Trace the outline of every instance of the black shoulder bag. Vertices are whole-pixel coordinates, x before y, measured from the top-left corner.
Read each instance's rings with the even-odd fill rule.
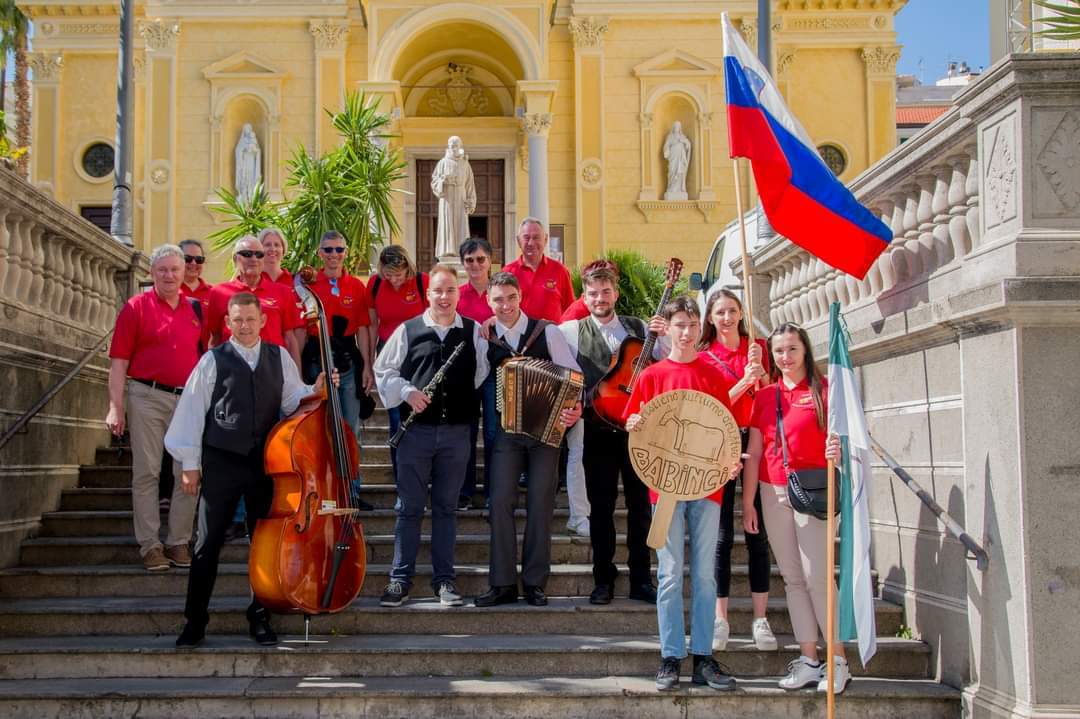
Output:
[[[783,467],[786,473],[788,500],[794,511],[813,516],[822,521],[827,520],[827,500],[828,472],[826,468],[820,468],[793,470],[789,467],[788,453],[783,425],[783,416],[781,398],[781,389],[778,382],[776,389],[777,432],[780,436],[783,455]],[[837,466],[835,470],[835,501],[839,502],[841,473]],[[836,506],[834,514],[839,515],[839,510]]]

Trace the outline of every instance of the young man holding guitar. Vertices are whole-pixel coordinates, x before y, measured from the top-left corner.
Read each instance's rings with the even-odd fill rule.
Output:
[[[590,315],[586,318],[562,323],[560,327],[585,376],[586,405],[584,435],[584,463],[587,493],[590,504],[590,539],[593,555],[593,572],[595,587],[590,596],[592,604],[609,604],[614,596],[614,584],[618,573],[614,563],[616,533],[614,519],[620,473],[627,512],[627,538],[630,579],[629,598],[655,603],[656,591],[651,575],[651,554],[646,542],[651,520],[651,511],[647,489],[632,470],[627,447],[627,434],[621,423],[631,389],[638,372],[634,370],[635,348],[641,350],[640,368],[667,355],[655,340],[665,333],[666,322],[656,315],[647,324],[638,318],[617,316],[614,308],[618,298],[617,275],[609,268],[599,267],[583,274],[583,296]],[[682,265],[679,260],[672,260],[668,273],[668,284],[660,306],[667,302]],[[604,378],[609,379],[619,397],[611,398],[604,394]],[[601,408],[607,405],[612,411],[605,415],[598,412],[594,404]]]

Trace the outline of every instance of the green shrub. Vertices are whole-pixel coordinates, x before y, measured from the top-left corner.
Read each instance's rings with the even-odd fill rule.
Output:
[[[619,298],[616,304],[616,312],[621,315],[638,317],[646,320],[654,315],[664,292],[666,265],[654,264],[641,254],[631,250],[611,250],[602,257],[612,262],[619,268]],[[580,296],[582,291],[580,268],[573,268],[572,279],[576,296]],[[684,278],[680,278],[673,289],[672,298],[688,292],[688,284]]]

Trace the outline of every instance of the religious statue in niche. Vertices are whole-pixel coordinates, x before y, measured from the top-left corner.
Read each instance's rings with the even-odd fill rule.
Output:
[[[438,258],[457,258],[459,245],[469,236],[468,216],[476,209],[476,196],[473,175],[460,138],[456,136],[450,136],[445,156],[437,164],[431,179],[432,192],[439,200],[435,253]]]
[[[261,150],[256,136],[250,123],[245,123],[235,149],[235,194],[238,200],[245,205],[250,203],[256,187],[262,181],[261,160]]]
[[[667,186],[664,196],[664,200],[687,200],[686,179],[691,153],[691,143],[682,130],[681,121],[675,121],[663,144],[663,156],[667,162]]]

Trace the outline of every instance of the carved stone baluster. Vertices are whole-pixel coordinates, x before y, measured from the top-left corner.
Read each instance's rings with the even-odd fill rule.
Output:
[[[0,297],[7,295],[4,283],[8,272],[9,260],[9,255],[11,247],[11,232],[8,225],[8,217],[11,210],[7,207],[0,207]]]
[[[907,200],[906,195],[901,194],[893,196],[893,204],[894,208],[891,226],[894,236],[892,257],[896,283],[905,281],[917,274],[917,255],[912,253],[907,243],[904,219],[906,214]]]
[[[825,312],[828,313],[828,309],[833,302],[840,302],[841,306],[848,305],[847,289],[843,282],[843,277],[841,273],[833,273],[833,276],[827,277],[824,286],[824,290]]]
[[[893,246],[891,242],[889,246],[885,251],[874,263],[868,272],[864,282],[866,286],[860,296],[874,295],[892,286],[895,282],[895,274],[893,270],[891,258],[889,256]],[[893,203],[887,199],[877,201],[876,208],[879,213],[879,219],[891,228],[891,221],[893,209]]]
[[[15,290],[15,298],[20,302],[26,304],[29,297],[31,286],[33,282],[33,261],[34,249],[32,235],[35,224],[33,220],[28,218],[21,218],[17,229],[20,239],[20,251],[19,260],[20,272],[18,284]]]
[[[918,249],[922,260],[922,271],[927,274],[933,271],[939,266],[938,255],[933,234],[933,216],[932,205],[935,180],[934,175],[920,174],[917,178],[917,188],[918,202],[916,213],[918,224],[917,228],[919,245]]]
[[[2,282],[3,295],[11,300],[16,300],[18,295],[18,288],[23,272],[21,255],[23,239],[21,226],[23,222],[22,217],[12,212],[8,216],[5,224],[8,238],[7,266]]]
[[[102,303],[102,296],[104,276],[104,262],[100,258],[92,256],[90,259],[90,273],[92,280],[92,285],[88,297],[89,297],[87,317],[87,324],[98,329],[100,325],[100,310]]]
[[[97,281],[96,304],[94,310],[96,326],[103,331],[109,328],[112,319],[110,311],[108,292],[111,284],[110,277],[112,271],[107,261],[102,258],[96,260],[98,281]]]
[[[932,221],[933,225],[932,232],[939,267],[947,265],[953,259],[954,254],[949,235],[948,218],[948,193],[952,172],[952,168],[946,163],[932,167],[934,181],[931,208],[933,215]]]
[[[814,257],[811,261],[811,265],[815,278],[813,282],[813,299],[812,306],[814,310],[814,319],[827,315],[829,306],[828,290],[829,282],[829,273],[833,271],[825,262]]]
[[[44,242],[45,228],[35,223],[31,231],[31,267],[32,277],[27,297],[27,303],[33,307],[41,307],[45,281],[44,266],[45,261]]]
[[[62,289],[59,272],[61,268],[60,261],[60,244],[58,238],[54,235],[46,234],[43,239],[44,261],[43,273],[44,277],[44,285],[41,305],[49,314],[56,314],[56,308]]]
[[[83,250],[77,247],[72,255],[73,264],[72,281],[72,298],[67,310],[66,317],[72,321],[77,323],[79,319],[85,299],[84,294],[84,283],[85,271],[84,264],[85,254]]]
[[[62,289],[55,313],[61,316],[67,316],[71,305],[73,295],[74,257],[76,246],[64,237],[61,254],[61,275]]]
[[[771,327],[777,327],[782,321],[782,308],[778,298],[779,294],[779,286],[782,275],[782,269],[769,271],[770,282],[769,293],[769,322]]]
[[[970,240],[967,227],[966,218],[967,211],[965,186],[966,182],[966,171],[969,160],[965,155],[948,157],[947,161],[951,170],[950,180],[947,195],[948,235],[953,257],[959,259],[966,255],[970,248]]]
[[[83,295],[83,301],[80,306],[78,321],[81,325],[86,325],[89,320],[93,297],[94,286],[93,267],[92,268],[93,257],[88,253],[83,253],[81,261],[83,272],[82,277]]]
[[[966,221],[970,243],[970,251],[978,247],[981,240],[981,227],[979,217],[980,198],[979,193],[979,166],[976,146],[969,146],[964,148],[969,157],[965,186],[967,210],[966,215]]]

